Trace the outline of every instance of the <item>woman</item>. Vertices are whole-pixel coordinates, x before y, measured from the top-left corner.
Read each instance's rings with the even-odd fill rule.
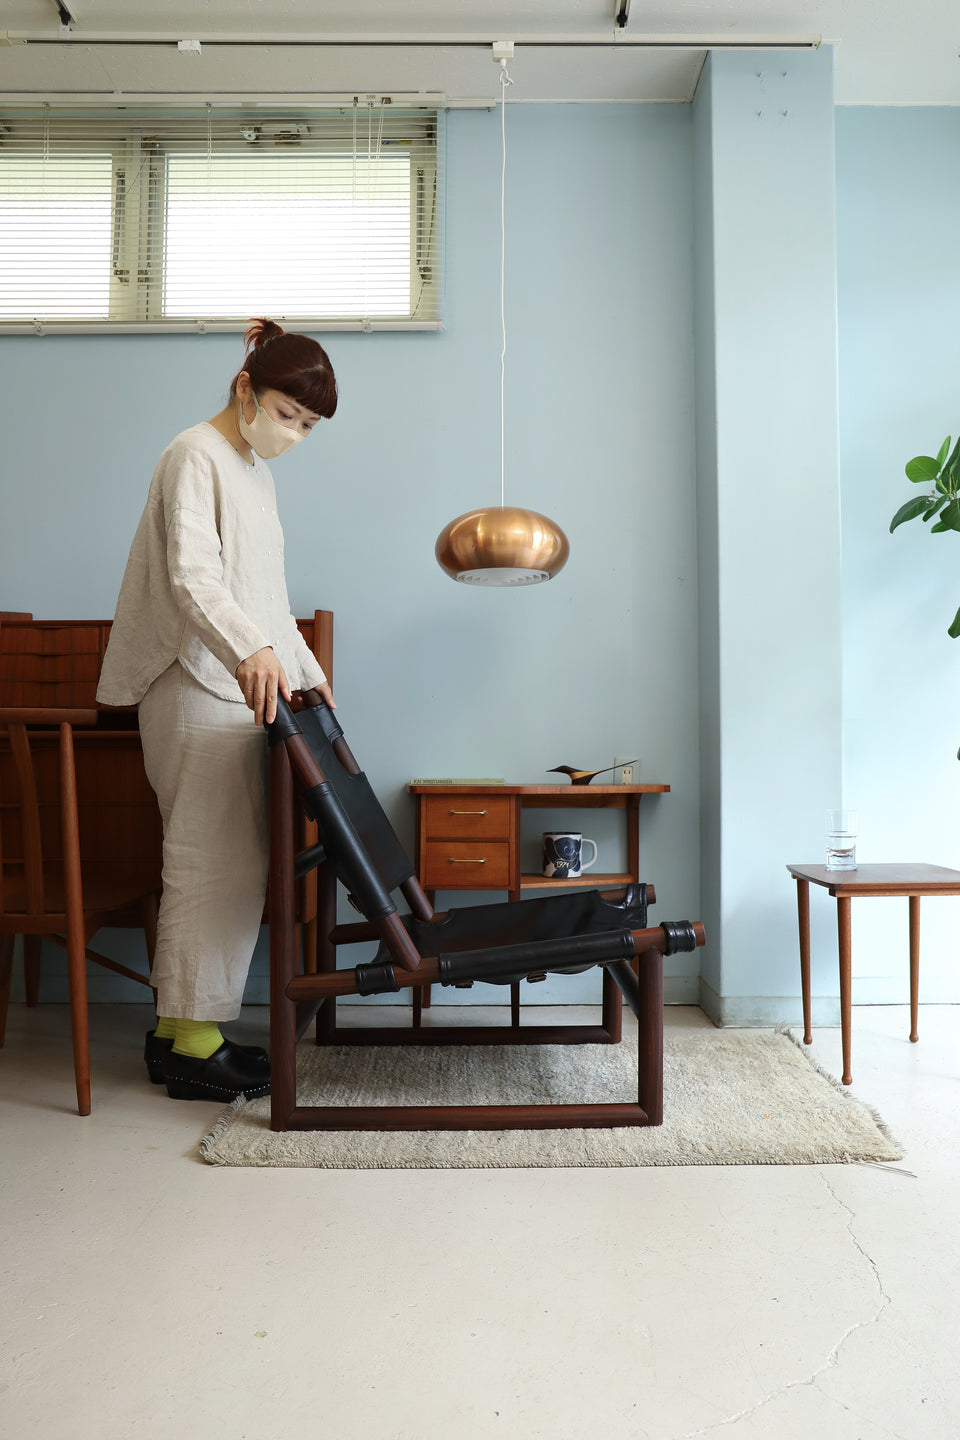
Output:
[[[127,565],[97,695],[109,705],[138,705],[146,774],[157,795],[163,823],[163,888],[152,982],[157,991],[158,1025],[146,1036],[145,1058],[150,1077],[176,1098],[224,1099],[269,1094],[269,1062],[264,1050],[241,1047],[223,1037],[219,1023],[237,1018],[264,905],[268,863],[265,722],[275,718],[278,693],[289,701],[292,689],[317,688],[333,704],[325,676],[297,630],[288,601],[283,565],[283,541],[271,472],[264,463],[303,441],[322,417],[333,417],[338,400],[331,362],[318,342],[263,319],[252,322],[245,336],[247,355],[222,412],[178,435],[160,457]]]

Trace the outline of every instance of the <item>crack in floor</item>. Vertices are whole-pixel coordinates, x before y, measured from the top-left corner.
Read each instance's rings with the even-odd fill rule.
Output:
[[[678,1440],[696,1440],[753,1415],[775,1400],[802,1386],[818,1386],[819,1378],[838,1364],[840,1351],[850,1336],[859,1330],[875,1325],[891,1300],[883,1285],[877,1264],[854,1233],[853,1226],[855,1218],[854,1212],[838,1195],[824,1171],[820,1169],[818,1173],[833,1200],[847,1216],[846,1231],[855,1249],[867,1263],[873,1275],[879,1297],[879,1303],[872,1315],[849,1326],[832,1347],[825,1361],[809,1375],[787,1383],[737,1412],[693,1431],[685,1432]],[[907,1440],[897,1432],[889,1431],[891,1440]],[[846,1411],[850,1408],[841,1401],[833,1401]],[[834,1399],[821,1390],[827,1399]]]

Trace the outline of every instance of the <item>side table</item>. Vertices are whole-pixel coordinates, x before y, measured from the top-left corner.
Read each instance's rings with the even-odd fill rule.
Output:
[[[524,891],[614,887],[639,880],[639,806],[642,795],[669,793],[668,784],[604,785],[429,785],[410,783],[407,790],[415,797],[418,877],[432,904],[437,890],[507,890],[510,901],[519,901]],[[577,880],[551,880],[538,873],[521,873],[521,811],[538,808],[565,809],[603,808],[626,811],[628,859],[626,872],[601,873],[591,870]]]
[[[424,784],[411,782],[407,788],[416,801],[416,847],[418,879],[433,906],[438,890],[506,890],[510,902],[520,902],[525,892],[612,888],[639,881],[639,808],[642,795],[669,793],[670,785],[658,783],[627,785]],[[625,812],[627,839],[627,871],[600,873],[592,869],[576,879],[546,879],[541,873],[521,872],[521,820],[524,809],[595,809],[618,809]],[[421,1006],[430,1006],[429,987],[417,987],[413,993],[414,1023],[418,1022]],[[511,988],[511,1024],[520,1025],[520,986],[514,984]],[[650,903],[654,903],[653,887],[648,888]]]
[[[841,1022],[843,1066],[842,1083],[851,1085],[851,923],[850,900],[856,896],[907,896],[909,905],[910,989],[911,1019],[910,1042],[918,1041],[920,899],[925,895],[960,896],[960,871],[927,864],[864,864],[852,870],[829,869],[821,865],[790,865],[786,867],[797,883],[800,957],[805,1044],[811,1044],[809,883],[825,887],[837,901]]]

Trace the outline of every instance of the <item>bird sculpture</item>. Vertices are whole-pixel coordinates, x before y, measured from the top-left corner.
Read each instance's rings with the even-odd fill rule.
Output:
[[[587,785],[598,775],[606,773],[619,767],[613,766],[598,770],[590,771],[577,769],[564,765],[552,767],[546,773],[562,773],[568,776],[574,785]],[[625,765],[636,764],[637,760],[618,762],[618,765]]]

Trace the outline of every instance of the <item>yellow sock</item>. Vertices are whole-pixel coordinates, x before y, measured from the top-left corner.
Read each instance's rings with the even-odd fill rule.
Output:
[[[172,1052],[201,1059],[205,1059],[212,1055],[223,1043],[223,1037],[217,1023],[178,1018],[175,1023],[176,1027]]]
[[[176,1020],[170,1017],[166,1017],[158,1016],[158,1022],[154,1034],[156,1038],[167,1039],[175,1038]]]

